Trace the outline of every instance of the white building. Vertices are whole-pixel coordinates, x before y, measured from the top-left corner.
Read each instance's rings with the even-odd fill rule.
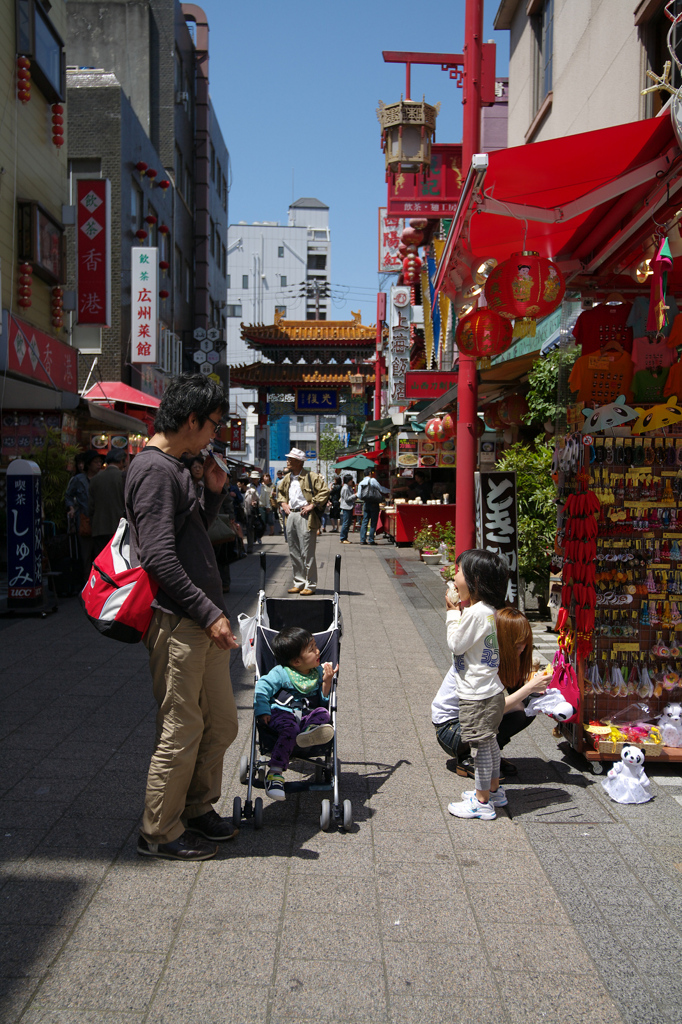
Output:
[[[227,322],[227,362],[233,366],[261,361],[261,353],[248,348],[241,336],[241,323],[273,324],[276,312],[291,320],[329,319],[331,243],[329,225],[329,207],[315,198],[301,198],[292,203],[288,211],[288,223],[270,222],[239,223],[230,225],[228,231]],[[315,416],[293,416],[289,425],[291,444],[309,452],[316,448],[316,429]],[[234,387],[231,391],[231,410],[243,413],[243,408],[256,402],[257,393]],[[253,461],[253,440],[257,414],[250,410],[247,417],[247,461]]]

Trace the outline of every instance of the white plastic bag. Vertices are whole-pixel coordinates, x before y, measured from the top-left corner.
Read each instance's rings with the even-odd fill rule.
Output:
[[[257,665],[255,644],[256,640],[257,621],[257,616],[250,617],[243,613],[239,613],[238,619],[241,642],[243,664],[248,669],[256,669]]]

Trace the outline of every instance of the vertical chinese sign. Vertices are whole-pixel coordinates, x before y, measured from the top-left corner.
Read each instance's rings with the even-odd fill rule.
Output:
[[[106,179],[77,179],[77,274],[78,288],[77,324],[108,327],[111,323],[111,200],[110,180]]]
[[[6,477],[7,497],[7,548],[8,608],[38,607],[43,601],[42,566],[41,474],[36,462],[18,459],[8,465]]]
[[[389,216],[385,207],[381,207],[379,211],[379,260],[378,269],[380,273],[399,273],[402,269],[402,259],[398,251],[401,239],[401,235],[405,225],[404,219],[394,216]]]
[[[392,287],[391,292],[391,310],[389,316],[389,340],[387,361],[388,365],[388,407],[406,406],[406,375],[410,365],[410,321],[411,317],[410,292],[407,287]]]
[[[477,540],[477,547],[503,556],[507,559],[510,569],[510,576],[507,589],[507,599],[514,607],[518,607],[518,590],[519,584],[518,561],[518,526],[516,480],[516,471],[503,472],[493,471],[475,473]]]
[[[158,304],[158,249],[154,247],[132,247],[131,287],[131,320],[132,360],[133,364],[150,363],[157,363]]]

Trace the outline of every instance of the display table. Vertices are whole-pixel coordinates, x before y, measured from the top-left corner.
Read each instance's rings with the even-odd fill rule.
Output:
[[[455,515],[455,503],[447,505],[427,505],[399,504],[393,509],[380,511],[378,527],[398,545],[405,545],[412,544],[415,534],[420,528],[423,520],[427,521],[429,525],[454,523]]]

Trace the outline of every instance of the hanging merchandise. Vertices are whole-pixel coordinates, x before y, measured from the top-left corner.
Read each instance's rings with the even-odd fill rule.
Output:
[[[620,395],[615,402],[593,409],[584,407],[582,412],[585,419],[583,428],[585,433],[591,434],[608,430],[616,426],[622,426],[633,420],[638,419],[639,414],[625,403],[625,395]]]
[[[632,327],[633,335],[636,338],[643,336],[650,330],[647,325],[649,314],[649,299],[640,295],[635,299],[627,321],[628,326]],[[668,339],[671,334],[674,322],[679,312],[675,296],[670,295],[666,297],[667,313],[667,321],[659,332],[652,333],[660,333]]]
[[[666,341],[662,335],[650,335],[634,339],[632,347],[632,358],[635,372],[671,367],[676,359],[676,354]]]
[[[682,407],[677,404],[677,395],[671,395],[666,402],[646,409],[636,406],[635,411],[638,415],[638,419],[632,426],[631,431],[632,435],[637,435],[658,430],[662,428],[677,424],[682,421]]]
[[[631,386],[632,393],[635,401],[647,403],[662,402],[664,395],[664,390],[668,375],[668,369],[664,367],[656,367],[651,369],[640,370],[633,375]]]
[[[655,256],[650,263],[650,270],[652,271],[651,290],[646,330],[653,332],[659,332],[667,325],[671,324],[666,315],[669,309],[666,302],[667,273],[674,265],[667,238],[664,238],[661,243]]]
[[[622,747],[621,759],[608,773],[607,778],[601,783],[605,791],[615,802],[626,804],[637,804],[651,801],[650,782],[643,768],[645,757],[643,751],[637,746],[627,744]]]
[[[577,319],[572,332],[577,344],[582,346],[582,355],[593,354],[612,341],[618,342],[624,350],[631,353],[633,344],[633,330],[628,325],[628,318],[632,309],[632,304],[624,301],[613,303],[607,301],[584,310]]]
[[[631,357],[618,342],[611,342],[599,353],[579,356],[571,371],[568,384],[570,391],[577,392],[579,402],[592,408],[614,402],[621,395],[625,396],[626,400],[631,401],[631,385],[634,371]]]
[[[429,279],[428,268],[424,266],[421,272],[421,285],[424,328],[425,354],[426,358],[426,369],[432,369],[434,364],[435,349],[434,342],[434,332],[432,319],[431,296],[429,285]]]
[[[560,270],[553,262],[533,251],[523,251],[512,255],[509,259],[493,269],[486,282],[485,295],[489,308],[508,320],[515,320],[513,337],[535,336],[536,320],[552,313],[561,303],[565,290],[565,282]]]

